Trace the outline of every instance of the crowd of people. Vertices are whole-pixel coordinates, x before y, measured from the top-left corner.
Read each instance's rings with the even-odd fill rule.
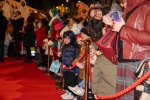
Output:
[[[58,90],[65,90],[65,93],[61,95],[62,99],[67,100],[79,100],[84,98],[85,90],[85,72],[87,68],[89,69],[88,100],[93,100],[98,99],[96,95],[105,96],[112,95],[122,91],[133,84],[138,79],[135,73],[140,62],[145,59],[150,57],[150,44],[149,40],[150,36],[150,27],[148,23],[150,19],[150,0],[113,0],[112,5],[102,5],[99,0],[92,0],[89,5],[89,8],[87,12],[87,16],[82,17],[78,18],[76,14],[72,13],[64,15],[54,8],[50,9],[49,12],[50,20],[46,19],[49,17],[38,18],[34,19],[29,13],[26,7],[26,4],[24,0],[21,0],[20,7],[14,10],[12,6],[10,5],[9,0],[5,0],[5,3],[0,11],[0,62],[4,62],[4,58],[9,56],[11,57],[15,56],[17,59],[21,59],[21,47],[20,43],[23,42],[23,46],[26,52],[24,63],[28,63],[32,62],[31,47],[35,47],[35,58],[33,59],[37,64],[37,68],[40,70],[45,70],[45,73],[49,72],[50,75],[57,80]],[[96,43],[99,40],[108,32],[108,28],[118,33],[118,64],[112,63],[103,53]],[[149,100],[147,99],[141,99],[144,97],[140,95],[143,91],[138,91],[134,89],[127,93],[122,96],[114,99],[117,100]],[[60,62],[60,67],[57,73],[48,71],[54,61]],[[120,16],[120,22],[116,21],[112,18],[113,12],[118,12]],[[144,74],[149,70],[150,64],[146,64],[144,70]],[[89,56],[85,56],[87,52],[89,48]],[[8,13],[8,8],[10,8],[10,13]],[[89,62],[87,65],[87,60]],[[89,44],[89,47],[86,45]]]

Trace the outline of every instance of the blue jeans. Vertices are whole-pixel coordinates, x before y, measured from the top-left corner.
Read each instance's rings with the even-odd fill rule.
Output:
[[[84,88],[85,86],[85,79],[84,79],[78,84],[79,86]],[[89,90],[91,88],[91,84],[89,79]]]

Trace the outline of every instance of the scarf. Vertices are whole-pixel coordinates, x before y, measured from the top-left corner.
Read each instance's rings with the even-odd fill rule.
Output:
[[[52,18],[49,24],[49,27],[48,38],[51,38],[52,34],[52,30],[53,26],[52,26],[55,19],[60,19],[58,15],[58,13],[56,16]]]

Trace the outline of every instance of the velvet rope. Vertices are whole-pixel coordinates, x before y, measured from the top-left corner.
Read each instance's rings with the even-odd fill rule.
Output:
[[[65,64],[61,64],[61,66],[65,66],[62,68],[65,68],[67,70],[71,70],[76,67],[76,64],[74,64],[74,65],[69,67],[64,65]],[[81,59],[82,61],[85,56],[85,53],[79,58],[78,62],[81,62]]]
[[[96,95],[96,99],[97,98],[101,100],[105,100],[106,99],[111,100],[119,97],[122,96],[127,93],[134,89],[134,88],[143,82],[148,78],[150,77],[150,71],[148,71],[144,76],[139,79],[133,84],[129,87],[118,93],[113,95],[107,96],[102,96]]]

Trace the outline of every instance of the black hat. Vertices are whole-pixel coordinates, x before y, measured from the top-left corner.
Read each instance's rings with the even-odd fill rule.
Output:
[[[86,35],[89,36],[90,36],[90,35],[87,30],[86,28],[82,28],[80,32],[81,34],[81,32]]]

